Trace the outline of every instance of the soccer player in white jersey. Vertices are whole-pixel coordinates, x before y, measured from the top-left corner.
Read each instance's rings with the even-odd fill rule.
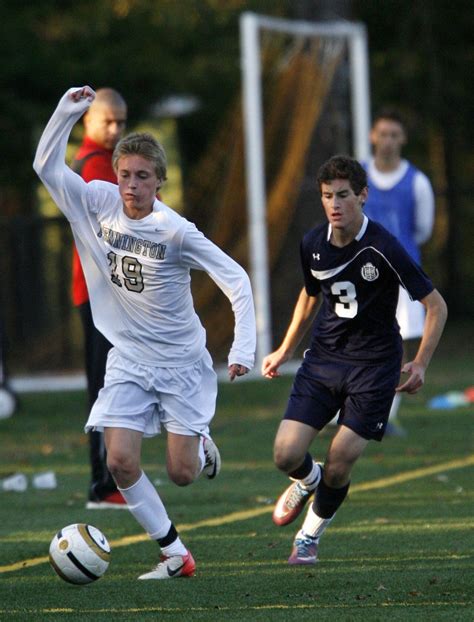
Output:
[[[91,412],[85,429],[104,431],[108,455],[108,466],[134,517],[161,548],[161,561],[152,571],[142,575],[139,579],[162,579],[193,576],[196,562],[179,537],[155,488],[140,466],[141,438],[158,434],[162,426],[167,432],[167,468],[170,479],[179,486],[189,485],[203,471],[211,480],[220,470],[220,455],[209,434],[209,426],[215,410],[217,383],[210,356],[205,345],[205,332],[194,310],[190,287],[190,269],[198,269],[208,273],[230,300],[235,317],[235,338],[228,357],[230,381],[247,373],[253,367],[256,337],[253,300],[249,279],[244,270],[198,231],[194,225],[155,198],[166,177],[166,158],[162,146],[149,134],[130,134],[118,143],[112,156],[119,186],[103,181],[86,182],[65,164],[65,153],[70,130],[94,100],[95,92],[86,86],[69,89],[60,101],[40,139],[34,163],[35,170],[70,223],[85,274],[95,326],[114,345],[108,356],[105,383]]]
[[[334,156],[318,172],[318,185],[328,223],[318,226],[305,235],[301,245],[301,255],[304,283],[287,332],[279,348],[264,358],[261,374],[269,378],[277,377],[280,366],[291,357],[308,329],[313,325],[311,344],[296,375],[286,411],[276,435],[274,451],[275,464],[294,481],[280,497],[274,509],[273,520],[278,525],[286,525],[295,520],[314,492],[314,500],[298,533],[288,563],[293,564],[312,564],[316,562],[319,539],[339,508],[349,489],[351,470],[370,440],[382,440],[394,394],[400,392],[415,393],[422,387],[426,370],[442,333],[447,315],[446,304],[427,276],[396,239],[380,225],[368,219],[363,212],[368,193],[366,172],[357,161],[345,156]],[[399,284],[405,288],[413,299],[420,300],[427,311],[422,341],[414,359],[402,366],[402,343],[396,318]],[[324,463],[314,462],[309,450],[311,443],[338,411],[338,429],[327,451]],[[400,371],[409,375],[406,380],[400,382]],[[319,297],[322,305],[317,313]]]
[[[435,206],[433,190],[427,176],[406,159],[402,158],[402,150],[407,140],[405,126],[399,113],[394,109],[387,108],[381,110],[374,119],[370,133],[373,155],[364,166],[367,172],[370,191],[364,210],[369,218],[378,222],[394,235],[414,260],[421,264],[420,246],[427,242],[431,236],[433,228]],[[423,335],[424,309],[420,302],[410,299],[404,288],[400,288],[400,294],[397,309],[397,319],[404,344],[404,356],[406,360],[414,355],[419,339]],[[401,396],[397,394],[392,405],[386,434],[404,435],[405,431],[400,424],[397,416],[400,405]]]

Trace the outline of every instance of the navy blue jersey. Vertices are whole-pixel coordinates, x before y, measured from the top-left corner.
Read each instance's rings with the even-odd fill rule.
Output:
[[[420,300],[428,295],[434,288],[429,278],[392,235],[380,225],[365,217],[359,233],[351,243],[344,247],[337,247],[329,242],[330,227],[327,223],[317,227],[305,235],[301,244],[301,255],[306,291],[309,296],[322,296],[322,305],[318,312],[313,327],[310,355],[363,365],[377,364],[395,355],[400,356],[402,344],[396,319],[399,285],[403,286],[413,300]]]

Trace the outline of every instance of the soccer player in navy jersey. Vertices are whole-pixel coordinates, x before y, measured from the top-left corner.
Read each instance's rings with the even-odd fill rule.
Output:
[[[447,316],[446,304],[427,276],[391,233],[365,216],[363,209],[368,193],[366,172],[359,162],[346,156],[335,156],[320,167],[317,178],[323,206],[328,222],[315,228],[305,235],[301,245],[301,259],[304,281],[288,330],[279,348],[264,358],[261,373],[268,378],[276,378],[281,365],[290,359],[309,327],[313,324],[311,344],[296,375],[286,410],[276,435],[274,453],[276,466],[287,474],[293,482],[280,497],[274,509],[273,520],[278,525],[286,525],[295,520],[314,492],[314,500],[296,537],[288,563],[293,564],[312,564],[316,562],[319,539],[347,495],[352,468],[370,440],[382,440],[395,392],[416,393],[424,383],[425,372],[441,336]],[[427,312],[422,340],[414,359],[402,366],[402,342],[396,317],[399,285],[403,286],[412,298],[420,301]],[[330,445],[323,463],[313,461],[309,448],[315,437],[338,412],[338,429]],[[409,377],[400,382],[400,371]]]

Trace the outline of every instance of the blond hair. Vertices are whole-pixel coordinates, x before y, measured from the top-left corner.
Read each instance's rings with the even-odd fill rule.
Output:
[[[118,162],[121,157],[132,155],[138,155],[153,163],[158,180],[166,181],[167,165],[166,155],[163,147],[155,138],[152,134],[135,132],[124,137],[117,143],[112,156],[112,164],[116,173],[118,169]]]

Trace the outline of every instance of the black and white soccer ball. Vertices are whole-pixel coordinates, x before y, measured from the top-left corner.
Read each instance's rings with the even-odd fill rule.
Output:
[[[87,584],[97,580],[105,573],[109,565],[111,551],[109,543],[103,533],[96,527],[81,523],[68,525],[59,531],[52,539],[49,550],[49,559],[52,566],[59,577],[72,584],[81,585]]]

